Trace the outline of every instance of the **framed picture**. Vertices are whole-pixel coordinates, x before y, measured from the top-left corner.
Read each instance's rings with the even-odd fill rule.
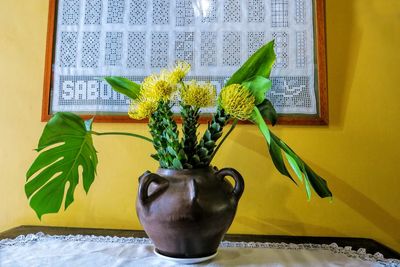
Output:
[[[321,125],[328,124],[328,112],[325,40],[325,0],[111,0],[50,0],[43,100],[42,120],[46,121],[57,111],[70,111],[86,117],[95,117],[95,121],[108,122],[131,122],[127,115],[130,100],[126,97],[113,91],[103,78],[110,75],[127,77],[139,83],[148,75],[172,65],[176,60],[183,60],[191,63],[192,69],[187,78],[211,82],[219,92],[231,74],[262,45],[274,39],[277,58],[271,76],[273,86],[266,97],[271,100],[280,116],[278,123],[285,124],[304,124]],[[210,108],[203,111],[205,122],[215,108]]]

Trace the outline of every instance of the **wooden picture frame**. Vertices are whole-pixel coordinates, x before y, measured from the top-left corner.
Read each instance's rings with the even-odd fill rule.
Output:
[[[328,110],[327,66],[326,59],[326,46],[325,23],[325,0],[313,0],[314,40],[314,60],[316,68],[315,71],[315,89],[317,114],[308,115],[304,114],[279,115],[278,124],[297,125],[327,125],[329,121]],[[48,121],[51,117],[51,104],[52,84],[54,76],[53,67],[55,60],[55,45],[56,27],[58,0],[49,0],[47,39],[45,62],[41,120]],[[126,115],[95,115],[94,121],[99,122],[146,122],[144,121],[136,121],[131,119]],[[205,123],[210,119],[210,115],[203,115],[200,120],[201,123]],[[81,115],[84,119],[94,117],[90,115]],[[179,122],[179,115],[177,119]]]

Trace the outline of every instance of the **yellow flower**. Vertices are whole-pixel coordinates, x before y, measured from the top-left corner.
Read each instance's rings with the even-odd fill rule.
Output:
[[[224,109],[226,113],[237,119],[241,120],[245,120],[249,119],[253,110],[255,106],[255,98],[246,88],[239,84],[232,84],[222,89],[219,98],[219,105]]]
[[[176,64],[174,69],[173,69],[168,73],[169,75],[170,82],[173,84],[175,84],[183,80],[183,79],[187,74],[190,70],[191,67],[190,64],[184,61],[178,61]]]
[[[128,112],[129,117],[134,119],[141,120],[150,117],[152,113],[156,111],[158,104],[158,102],[154,100],[148,99],[142,98],[144,97],[139,97],[139,98],[132,101]]]
[[[193,80],[187,84],[186,88],[181,90],[181,98],[184,104],[193,106],[198,108],[211,106],[215,104],[216,92],[215,87],[210,83],[200,84]]]
[[[145,99],[160,100],[168,100],[176,89],[176,85],[172,84],[168,78],[168,77],[164,70],[160,75],[153,74],[145,78],[142,84],[141,90],[140,93]]]

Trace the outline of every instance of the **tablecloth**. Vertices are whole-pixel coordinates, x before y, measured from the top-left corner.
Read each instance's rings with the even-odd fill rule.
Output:
[[[41,233],[22,235],[14,239],[8,239],[0,240],[0,267],[20,267],[73,266],[93,266],[97,267],[104,266],[110,267],[133,266],[183,266],[160,258],[153,253],[154,247],[148,238],[132,238],[101,236],[70,235],[66,236],[60,235],[49,235]],[[376,266],[400,266],[400,260],[394,259],[386,259],[378,252],[373,255],[366,253],[365,249],[354,250],[350,247],[341,247],[334,243],[325,245],[315,244],[260,243],[256,242],[233,242],[223,241],[220,246],[217,257],[210,261],[190,266],[272,266],[276,267],[285,266],[355,266],[359,267]]]

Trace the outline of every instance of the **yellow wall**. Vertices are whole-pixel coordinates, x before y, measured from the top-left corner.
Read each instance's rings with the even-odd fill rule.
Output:
[[[330,122],[329,127],[275,127],[275,132],[285,140],[328,181],[335,196],[333,203],[315,197],[307,203],[303,188],[297,189],[288,179],[280,177],[266,156],[266,146],[254,126],[240,126],[217,156],[215,164],[221,167],[231,166],[237,168],[245,177],[246,189],[230,232],[241,233],[371,237],[400,251],[399,165],[400,155],[399,131],[400,99],[399,81],[400,73],[400,0],[327,0],[327,33]],[[0,0],[0,146],[0,231],[22,224],[52,225],[136,229],[140,228],[134,208],[138,176],[146,169],[155,170],[158,165],[147,156],[152,150],[148,144],[124,137],[96,137],[95,141],[99,154],[99,174],[87,198],[82,189],[78,190],[75,202],[67,211],[56,215],[46,215],[40,223],[28,205],[23,189],[25,172],[37,154],[33,151],[44,125],[40,120],[43,70],[47,17],[48,0]],[[145,124],[96,124],[95,129],[100,131],[115,130],[146,133]]]

